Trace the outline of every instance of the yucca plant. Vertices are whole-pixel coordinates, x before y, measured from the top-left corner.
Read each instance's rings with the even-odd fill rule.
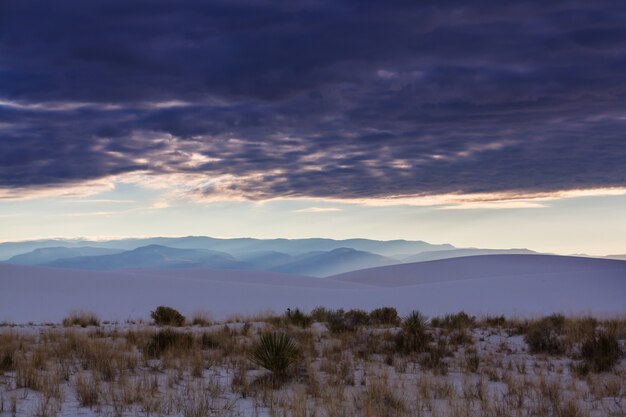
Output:
[[[251,359],[256,364],[270,371],[273,376],[284,376],[289,368],[296,360],[299,354],[299,350],[295,341],[291,336],[283,333],[267,333],[262,335],[258,344],[253,351]]]
[[[426,326],[427,317],[417,310],[413,310],[408,316],[403,319],[402,325],[402,329],[408,333],[415,334],[424,331]]]
[[[405,319],[404,317],[401,327],[401,331],[396,336],[396,347],[400,350],[406,353],[415,352],[421,352],[427,350],[430,338],[426,330],[426,324],[427,318],[423,314],[416,310],[414,310]]]

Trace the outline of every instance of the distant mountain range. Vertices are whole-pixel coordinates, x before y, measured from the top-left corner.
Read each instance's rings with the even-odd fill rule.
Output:
[[[223,239],[200,236],[169,238],[160,237],[139,239],[125,239],[102,241],[80,240],[66,240],[62,239],[0,243],[0,261],[41,248],[59,247],[74,248],[85,247],[130,250],[149,245],[158,245],[181,249],[204,249],[228,253],[234,256],[259,252],[266,252],[270,251],[294,255],[309,253],[317,251],[323,252],[341,248],[348,248],[393,257],[397,254],[414,254],[434,250],[455,249],[451,244],[432,244],[422,241],[393,240],[389,241],[382,241],[366,239],[356,239],[338,240],[317,238],[303,239],[263,239],[245,238]]]
[[[200,249],[179,249],[156,245],[150,245],[114,254],[95,256],[83,256],[59,259],[42,265],[46,266],[78,269],[101,270],[132,269],[140,268],[145,269],[169,269],[184,268],[207,269],[245,269],[246,264],[237,260],[227,253]]]
[[[126,251],[119,251],[97,255],[88,255],[97,251],[110,252],[115,250],[94,248],[63,248],[37,249],[26,254],[18,255],[10,259],[6,263],[23,265],[90,270],[151,269],[233,269],[279,272],[319,277],[366,268],[398,264],[398,260],[371,253],[350,248],[340,248],[327,251],[318,251],[295,255],[272,251],[248,253],[236,258],[228,253],[202,249],[180,249],[157,245],[149,245]],[[86,252],[86,256],[79,255]]]
[[[74,240],[49,240],[0,243],[0,258],[7,263],[20,265],[92,270],[151,269],[223,269],[265,271],[317,277],[323,277],[368,268],[480,255],[538,254],[528,249],[497,249],[457,248],[448,244],[432,244],[422,241],[410,241],[402,240],[382,241],[363,239],[336,240],[330,239],[255,239],[249,238],[223,239],[200,237],[129,239],[102,241]],[[613,259],[624,259],[626,256],[614,255]]]

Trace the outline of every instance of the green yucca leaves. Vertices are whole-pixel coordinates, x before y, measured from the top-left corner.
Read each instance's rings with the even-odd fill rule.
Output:
[[[261,336],[259,343],[255,348],[252,354],[252,361],[258,365],[268,370],[276,375],[283,375],[291,364],[293,364],[299,353],[297,345],[294,339],[289,335],[282,333],[268,333]]]

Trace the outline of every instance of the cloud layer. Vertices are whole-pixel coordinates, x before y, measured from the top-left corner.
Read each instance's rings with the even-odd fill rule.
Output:
[[[182,174],[204,179],[192,190],[201,197],[227,193],[253,199],[284,197],[359,198],[460,193],[541,193],[562,190],[617,187],[626,185],[626,5],[622,0],[533,2],[463,1],[414,2],[346,1],[132,1],[6,0],[0,3],[0,189],[23,189],[73,185],[113,176]]]

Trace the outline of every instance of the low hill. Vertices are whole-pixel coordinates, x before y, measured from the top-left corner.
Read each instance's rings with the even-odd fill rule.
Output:
[[[395,287],[490,278],[516,277],[520,279],[525,276],[559,276],[566,277],[570,274],[577,273],[583,273],[591,279],[596,272],[607,271],[615,271],[623,274],[624,282],[626,282],[626,262],[617,260],[549,255],[485,255],[453,258],[441,260],[404,264],[360,270],[332,276],[332,279],[383,287]]]
[[[73,258],[87,256],[96,256],[117,254],[123,251],[119,250],[103,248],[85,247],[67,248],[69,247],[49,247],[45,248],[40,248],[24,254],[14,256],[5,262],[18,265],[40,265],[56,261],[62,259]]]
[[[407,257],[403,257],[402,260],[405,263],[421,262],[460,257],[483,255],[493,255],[516,254],[537,254],[537,252],[526,249],[489,249],[467,248],[458,248],[460,249],[443,250],[431,251],[415,254]]]
[[[58,260],[45,264],[45,266],[92,270],[106,270],[148,268],[242,268],[247,266],[226,253],[206,250],[184,249],[179,249],[156,245],[150,245],[132,250],[110,255],[92,256],[85,256]]]
[[[400,261],[379,255],[349,248],[339,248],[327,252],[307,254],[298,258],[291,262],[272,268],[271,271],[318,277],[322,277],[354,270],[358,269],[397,264]]]

